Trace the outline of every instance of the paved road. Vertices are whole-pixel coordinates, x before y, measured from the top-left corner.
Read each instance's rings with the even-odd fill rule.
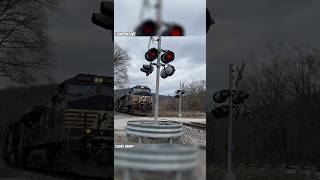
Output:
[[[123,131],[125,130],[127,125],[127,121],[132,120],[153,120],[153,117],[143,117],[131,115],[120,113],[115,113],[114,118],[114,130],[117,131]],[[159,120],[167,120],[176,121],[184,123],[187,122],[191,122],[206,123],[206,119],[204,118],[187,118],[169,117],[159,117]]]

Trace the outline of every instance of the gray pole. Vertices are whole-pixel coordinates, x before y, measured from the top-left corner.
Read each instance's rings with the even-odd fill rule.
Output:
[[[231,150],[232,142],[232,130],[233,112],[232,114],[233,110],[232,104],[233,106],[232,100],[233,82],[233,64],[230,64],[229,67],[229,90],[231,95],[229,98],[229,114],[228,131],[228,153],[227,170],[228,180],[233,180],[234,178],[232,172],[232,148]]]
[[[158,122],[158,116],[159,100],[159,88],[160,72],[160,68],[161,64],[160,60],[160,56],[159,55],[157,59],[157,63],[156,80],[156,92],[155,107],[154,120],[157,125]],[[161,36],[158,36],[158,51],[162,50],[161,49]]]
[[[158,117],[159,99],[159,88],[160,70],[161,63],[160,60],[160,56],[158,56],[157,60],[157,64],[156,81],[156,92],[155,105],[154,120],[157,125],[158,122]],[[157,21],[160,25],[161,21],[161,0],[158,0],[157,3]],[[162,36],[158,35],[158,50],[160,53],[161,49],[161,37]]]
[[[179,96],[180,94],[179,101],[179,112],[178,117],[181,118],[182,116],[182,111],[181,113],[182,110],[182,106],[181,108],[182,104],[182,94],[181,93],[182,89],[182,85],[180,81],[180,91]]]

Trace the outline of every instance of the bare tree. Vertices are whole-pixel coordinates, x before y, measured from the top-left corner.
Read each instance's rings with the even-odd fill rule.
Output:
[[[205,80],[191,80],[193,81],[187,83],[184,88],[185,92],[183,99],[182,108],[183,106],[183,111],[188,112],[205,112],[206,108],[206,84]],[[163,102],[162,101],[161,106],[162,108],[167,110],[168,111],[178,111],[178,107],[179,103],[178,104],[179,99],[173,97]]]
[[[124,87],[124,85],[128,83],[128,62],[130,58],[125,49],[122,49],[119,45],[115,44],[114,49],[114,80],[115,86],[120,88]]]
[[[52,59],[50,53],[50,42],[45,29],[47,20],[46,15],[48,9],[53,9],[56,5],[57,1],[51,0],[1,0],[0,3],[0,77],[12,80],[19,83],[30,83],[36,81],[39,77],[43,77],[45,70],[52,65]]]
[[[205,112],[206,110],[206,84],[205,80],[192,80],[191,82],[187,83],[184,89],[185,89],[185,96],[183,100],[183,104],[184,110],[189,111]]]
[[[269,160],[276,160],[284,162],[302,162],[309,163],[320,159],[318,140],[320,134],[318,130],[320,127],[320,65],[320,56],[317,50],[306,47],[289,49],[281,45],[278,46],[270,46],[270,57],[262,64],[255,67],[253,72],[250,73],[246,82],[246,88],[251,95],[250,102],[253,111],[249,118],[248,123],[252,129],[256,149],[258,158],[269,158]],[[271,154],[276,154],[276,156],[268,156]]]

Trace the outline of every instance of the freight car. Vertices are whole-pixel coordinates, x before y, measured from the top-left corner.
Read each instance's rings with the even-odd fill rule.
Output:
[[[24,113],[21,119],[11,124],[5,133],[4,160],[9,164],[31,168],[43,169],[50,171],[55,171],[73,173],[80,175],[92,177],[112,177],[113,167],[113,78],[92,75],[80,74],[75,77],[67,80],[59,85],[57,93],[52,97],[51,102],[44,106],[40,105],[34,106]]]
[[[150,88],[146,86],[137,85],[131,88],[130,87],[128,94],[125,95],[116,100],[115,104],[115,108],[117,112],[120,112],[133,114],[143,116],[145,116],[152,112],[152,97],[151,90]]]

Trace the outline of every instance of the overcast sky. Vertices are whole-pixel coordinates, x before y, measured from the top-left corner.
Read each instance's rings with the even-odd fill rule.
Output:
[[[282,43],[290,47],[296,45],[300,46],[307,45],[320,49],[320,36],[318,35],[320,31],[320,13],[319,9],[320,5],[320,0],[309,0],[305,1],[297,0],[240,0],[224,0],[214,1],[208,0],[207,5],[216,22],[211,28],[207,36],[207,89],[216,89],[228,86],[227,78],[228,78],[228,63],[240,64],[243,60],[247,62],[249,66],[251,61],[247,61],[248,57],[254,54],[260,57],[261,62],[266,52],[267,43],[273,43],[275,44]]]
[[[208,0],[207,5],[213,16],[216,22],[211,28],[207,36],[207,85],[208,90],[227,87],[228,67],[229,63],[239,64],[253,54],[258,54],[262,57],[268,43],[283,43],[289,46],[298,45],[308,45],[320,49],[320,37],[318,34],[320,31],[320,12],[318,7],[320,7],[320,0],[314,0],[303,1],[299,0],[244,0],[240,1],[236,0],[226,0],[214,1]],[[57,45],[53,48],[53,52],[58,63],[54,71],[53,76],[59,81],[70,77],[80,72],[113,75],[113,66],[112,62],[113,54],[113,43],[110,37],[110,32],[96,26],[91,23],[91,12],[99,12],[100,1],[92,0],[63,0],[61,4],[61,10],[55,13],[51,13],[49,19],[49,34],[51,38]],[[174,11],[181,11],[184,17],[179,20],[186,21],[195,17],[189,17],[188,14],[193,13],[190,8],[181,8],[181,2]],[[135,0],[136,4],[141,4],[141,0]],[[125,12],[130,11],[135,8],[128,8]],[[171,0],[170,3],[174,3],[179,0]],[[201,1],[195,0],[196,4]]]
[[[176,70],[174,74],[170,76],[165,79],[160,78],[160,94],[166,95],[173,94],[175,90],[179,88],[179,82],[189,82],[193,80],[205,80],[206,72],[206,49],[205,51],[206,41],[205,36],[201,36],[197,37],[194,36],[190,37],[186,36],[184,37],[162,37],[162,49],[174,51],[175,55],[175,60],[170,64],[174,66]],[[131,57],[128,75],[129,75],[129,82],[128,87],[132,87],[136,85],[146,85],[151,88],[152,91],[155,92],[156,67],[151,75],[147,76],[143,72],[139,71],[143,64],[148,64],[148,61],[144,59],[145,53],[148,49],[149,37],[141,37],[127,38],[123,37],[121,38],[116,38],[115,41],[119,46],[127,50],[129,56]],[[151,43],[150,47],[158,47],[156,42],[153,44]]]
[[[52,12],[49,14],[48,25],[49,35],[55,45],[52,49],[52,52],[57,63],[53,71],[53,77],[58,83],[79,73],[88,73],[102,75],[113,76],[113,44],[110,31],[101,28],[91,23],[91,17],[93,12],[99,12],[100,6],[100,1],[94,0],[61,0],[60,8],[58,12]]]
[[[205,20],[206,14],[205,10],[206,4],[205,0],[163,0],[163,10],[162,12],[163,20],[168,23],[177,23],[183,26],[185,30],[186,35],[205,35]],[[115,0],[115,32],[130,32],[134,31],[138,24],[141,23],[140,18],[140,14],[144,0]],[[143,20],[148,19],[155,19],[156,13],[155,8],[150,7],[145,10]],[[149,0],[150,5],[155,5],[156,0]]]

